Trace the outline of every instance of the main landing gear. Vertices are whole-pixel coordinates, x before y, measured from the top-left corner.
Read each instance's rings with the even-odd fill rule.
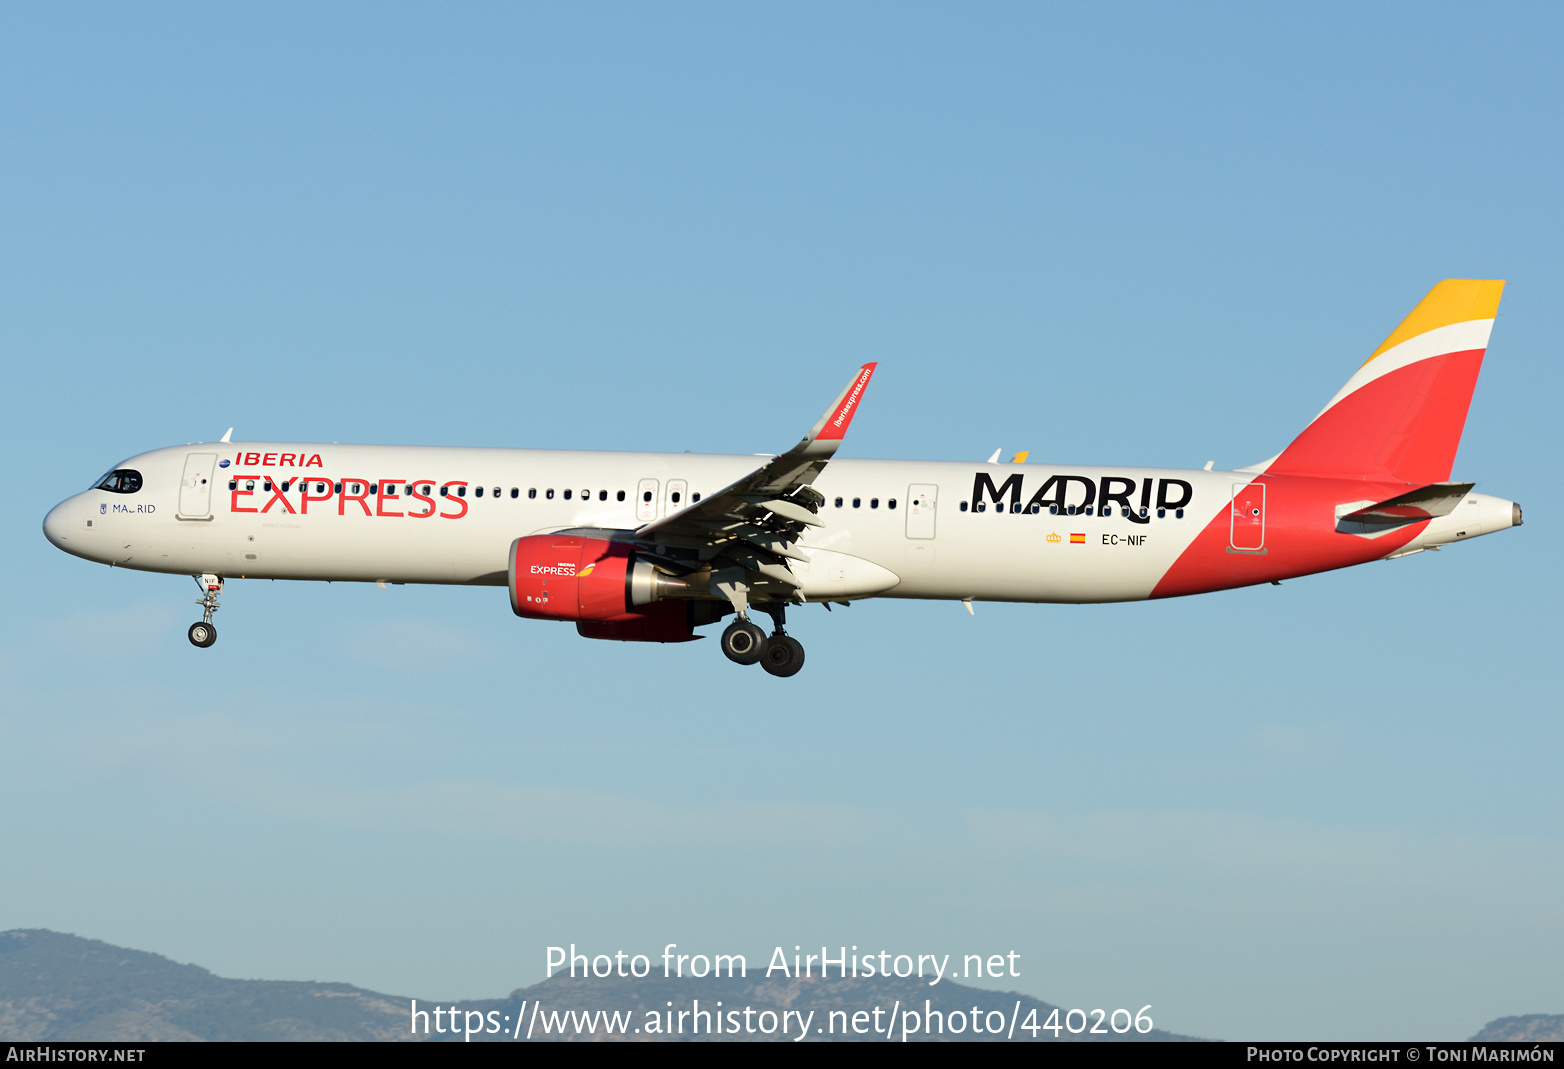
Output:
[[[802,644],[784,632],[785,605],[762,606],[763,611],[772,617],[776,630],[769,636],[745,616],[741,616],[726,628],[721,636],[721,647],[724,655],[737,664],[748,665],[759,663],[767,673],[780,677],[788,677],[797,673],[803,666],[805,654]]]
[[[202,592],[202,598],[196,603],[204,608],[203,620],[191,625],[187,633],[190,642],[200,648],[208,648],[216,642],[217,631],[212,621],[212,617],[219,607],[218,599],[223,589],[223,579],[213,574],[202,574],[193,577]]]

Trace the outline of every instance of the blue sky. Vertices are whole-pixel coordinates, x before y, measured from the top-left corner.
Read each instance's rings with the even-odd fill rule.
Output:
[[[7,6],[0,20],[0,430],[6,450],[0,667],[0,927],[45,926],[195,961],[227,976],[334,979],[423,998],[492,996],[540,979],[547,944],[657,952],[664,943],[757,955],[792,944],[1021,954],[1021,990],[1066,1006],[1152,1006],[1160,1027],[1223,1038],[1457,1038],[1499,1014],[1564,1011],[1564,798],[1557,674],[1560,256],[1560,13],[1551,5],[1213,6],[365,6]],[[845,448],[853,456],[958,459],[1029,448],[1038,461],[1238,467],[1284,446],[1434,282],[1448,276],[1510,279],[1454,474],[1526,507],[1527,526],[1448,551],[1250,590],[1156,604],[1088,607],[877,603],[794,615],[809,666],[788,684],[728,665],[709,641],[657,649],[582,641],[567,627],[514,620],[501,591],[231,583],[212,651],[185,642],[196,593],[190,580],[105,570],[54,551],[38,530],[45,511],[125,455],[236,430],[236,438],[754,452],[792,443],[862,361],[882,363]]]

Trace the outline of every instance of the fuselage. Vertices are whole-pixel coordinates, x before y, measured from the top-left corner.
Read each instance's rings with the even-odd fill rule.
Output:
[[[1513,526],[1521,517],[1512,502],[1470,492],[1449,515],[1372,533],[1341,523],[1343,512],[1405,492],[1408,484],[1246,472],[841,458],[833,460],[813,485],[826,500],[798,547],[805,557],[792,566],[806,600],[846,600],[871,596],[1035,602],[1110,602],[1178,595],[1267,582],[1417,551]],[[61,502],[44,521],[48,540],[68,553],[116,567],[228,578],[506,585],[507,551],[517,537],[566,531],[632,532],[729,486],[766,461],[762,456],[278,443],[217,443],[159,449],[134,456],[116,466],[141,476],[133,493],[93,488]]]

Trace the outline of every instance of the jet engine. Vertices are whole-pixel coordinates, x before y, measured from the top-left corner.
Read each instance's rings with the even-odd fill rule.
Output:
[[[720,619],[721,606],[682,599],[710,597],[704,585],[663,573],[647,561],[637,559],[636,549],[625,544],[572,535],[540,535],[515,539],[509,555],[508,584],[513,612],[523,618],[577,621],[579,633],[585,637],[631,641],[675,642],[693,640],[693,626]]]

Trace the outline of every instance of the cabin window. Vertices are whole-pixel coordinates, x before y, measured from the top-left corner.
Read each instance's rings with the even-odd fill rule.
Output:
[[[439,489],[439,495],[443,497],[448,496],[449,488],[450,487],[442,485]]]
[[[894,510],[897,506],[897,502],[894,498],[888,500],[887,505],[888,509]]]
[[[537,492],[536,488],[529,488],[527,496],[529,500],[537,498]]]
[[[616,499],[621,502],[625,501],[626,496],[626,492],[622,490],[617,492]]]
[[[247,480],[245,487],[246,491],[254,491],[255,487],[255,480]]]
[[[676,491],[671,494],[671,502],[676,505],[680,503],[681,499],[681,494]]]
[[[492,489],[491,497],[498,498],[501,496],[501,488],[496,487]]]
[[[569,489],[565,489],[562,496],[564,500],[571,500],[573,491]]]
[[[263,490],[269,492],[274,488],[270,479],[265,479],[263,482]]]
[[[368,493],[373,494],[378,494],[378,484],[373,483],[369,484]]]
[[[600,490],[599,493],[599,501],[607,501],[608,497],[608,490]]]
[[[843,507],[844,501],[843,497],[836,497],[834,503],[836,508],[840,508]]]
[[[962,500],[959,504],[959,510],[963,512],[968,511],[968,502]]]
[[[653,499],[652,491],[644,491],[642,497],[643,503],[650,503]]]
[[[870,498],[870,505],[871,509],[877,509],[879,506],[879,498]]]
[[[231,491],[237,489],[237,480],[229,480],[228,485],[228,489]]]
[[[457,492],[459,497],[465,497],[467,488],[464,485],[457,488]]]
[[[484,494],[484,488],[480,486],[475,488],[475,497],[479,497],[481,498]]]
[[[1156,511],[1156,515],[1158,519],[1162,519],[1166,517],[1166,508],[1158,508]]]
[[[856,509],[861,507],[861,498],[855,497],[852,501],[852,507]]]
[[[546,499],[551,500],[555,497],[555,492],[553,488],[550,488],[545,491],[545,495]]]
[[[340,481],[333,484],[333,493],[341,494],[343,490],[343,485]],[[251,483],[248,488],[253,490],[253,483]]]
[[[698,491],[692,495],[692,503],[698,503],[701,499],[701,495]]]
[[[512,487],[510,491],[510,495],[512,499],[517,499],[519,496],[519,488]]]
[[[1175,511],[1175,518],[1180,519],[1184,518],[1184,509],[1180,508]]]

